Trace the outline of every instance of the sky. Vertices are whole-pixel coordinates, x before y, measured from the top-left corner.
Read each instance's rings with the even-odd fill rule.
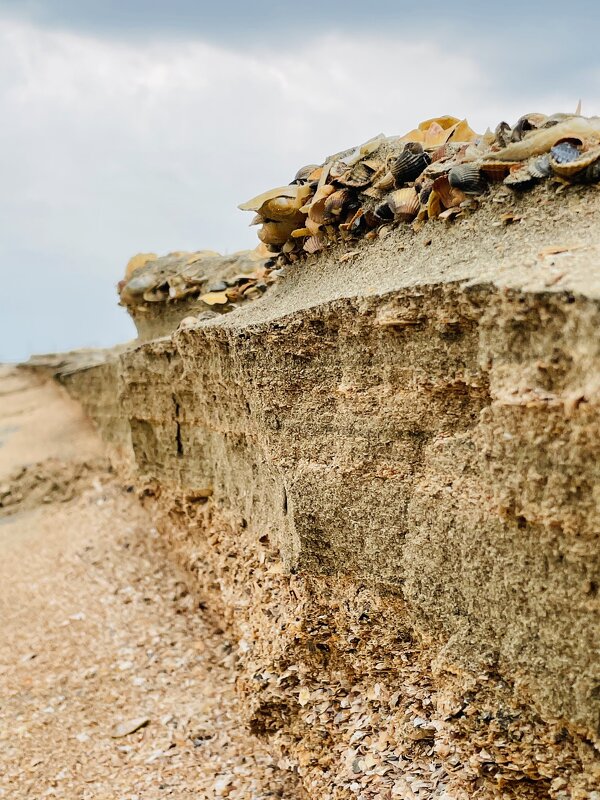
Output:
[[[125,311],[117,305],[116,285],[131,254],[206,249],[230,252],[257,244],[255,229],[236,205],[266,189],[289,182],[298,168],[382,133],[401,134],[425,118],[448,114],[466,118],[477,131],[532,111],[571,111],[581,98],[584,114],[600,114],[600,50],[596,42],[600,19],[600,2],[495,3],[434,3],[329,1],[207,3],[197,0],[0,0],[0,362],[26,359],[30,354],[116,344],[136,335]]]

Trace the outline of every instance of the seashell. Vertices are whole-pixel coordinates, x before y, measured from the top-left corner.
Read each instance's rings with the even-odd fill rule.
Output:
[[[521,141],[527,132],[538,129],[545,123],[548,118],[546,115],[538,113],[532,113],[521,116],[513,128],[511,134],[511,141],[516,142]]]
[[[148,263],[157,259],[159,257],[154,253],[139,253],[130,258],[125,269],[125,279],[129,280],[134,272]]]
[[[498,124],[495,130],[494,137],[495,135],[495,142],[501,147],[505,147],[510,143],[511,130],[510,125],[504,121],[503,121]]]
[[[147,290],[142,294],[145,302],[163,302],[169,298],[168,284],[164,283]]]
[[[439,194],[434,190],[432,190],[429,195],[427,202],[427,216],[431,219],[436,218],[442,212],[443,208]]]
[[[311,176],[314,171],[319,169],[319,165],[313,165],[307,165],[299,169],[290,184],[300,184],[305,183],[313,179]]]
[[[381,222],[385,222],[393,220],[394,216],[394,213],[389,204],[388,200],[385,201],[379,204],[375,207],[374,213],[377,220]]]
[[[347,189],[343,189],[334,192],[325,199],[324,212],[326,216],[339,217],[345,207],[351,199],[351,192]]]
[[[296,226],[285,222],[270,221],[263,224],[258,233],[258,237],[264,244],[271,245],[283,245],[289,237]]]
[[[561,177],[569,179],[579,183],[592,183],[598,180],[597,174],[600,169],[598,162],[600,158],[600,147],[596,147],[590,150],[581,152],[569,142],[561,142],[552,148],[549,159],[549,164],[553,172]]]
[[[368,166],[366,162],[360,162],[351,169],[347,169],[345,174],[338,178],[336,181],[344,186],[360,189],[361,188],[366,188],[370,184],[376,169]]]
[[[506,162],[502,161],[486,160],[479,164],[480,171],[486,180],[499,182],[505,179],[512,168],[520,167],[521,162]]]
[[[326,238],[322,235],[315,235],[306,239],[304,243],[303,248],[307,253],[312,254],[318,252],[323,249],[326,245]]]
[[[310,236],[312,234],[310,229],[306,227],[302,227],[304,228],[299,228],[291,232],[291,238],[301,238]]]
[[[411,222],[416,216],[420,207],[418,194],[414,188],[402,188],[391,193],[388,199],[388,205],[394,216],[396,221]]]
[[[302,217],[300,210],[304,202],[304,198],[300,196],[295,198],[281,197],[272,198],[261,205],[258,214],[266,220],[279,221],[285,221],[289,219],[297,219]]]
[[[443,175],[435,179],[433,183],[432,188],[438,195],[443,206],[447,209],[457,206],[466,199],[467,199],[465,193],[461,190],[451,186],[447,175]]]
[[[251,222],[249,224],[250,227],[255,226],[253,225],[263,224],[266,220],[262,215],[258,214],[256,214],[253,218]]]
[[[132,278],[126,284],[125,288],[128,294],[135,296],[139,296],[152,289],[156,285],[157,277],[155,274],[143,273]]]
[[[545,155],[538,157],[528,164],[528,171],[533,178],[540,179],[546,178],[550,176],[552,170],[550,164],[549,157],[546,153]]]
[[[510,144],[505,148],[490,155],[494,160],[509,161],[522,161],[534,155],[540,155],[548,151],[557,143],[567,138],[591,139],[595,141],[600,141],[600,119],[596,118],[588,119],[577,117],[572,117],[549,128],[542,128],[533,131],[521,141]]]
[[[280,197],[305,201],[311,193],[310,187],[306,185],[290,185],[279,187],[265,192],[238,206],[239,209],[260,212],[261,207],[269,201]]]
[[[388,191],[394,188],[395,184],[395,178],[392,172],[388,171],[381,177],[373,183],[373,188],[377,190]]]
[[[448,178],[450,186],[466,193],[480,193],[486,190],[486,185],[485,180],[481,174],[479,166],[471,163],[466,163],[455,166],[448,172]]]
[[[503,184],[516,191],[524,191],[528,190],[534,186],[537,180],[531,173],[528,166],[526,166],[513,171],[504,179]]]
[[[390,161],[389,167],[397,185],[415,180],[431,162],[430,156],[424,152],[422,145],[418,142],[408,142],[399,156]]]

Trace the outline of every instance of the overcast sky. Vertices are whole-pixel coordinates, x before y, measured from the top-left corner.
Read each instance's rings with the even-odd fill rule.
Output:
[[[585,114],[600,114],[599,4],[590,2],[488,3],[342,2],[200,2],[196,0],[0,0],[0,361],[26,358],[30,353],[114,344],[134,336],[126,313],[116,305],[115,286],[129,257],[136,252],[211,249],[227,252],[256,244],[255,231],[237,204],[260,191],[290,181],[298,167],[381,133],[402,133],[424,118],[448,113],[465,117],[480,131],[529,111],[573,110],[581,97]]]

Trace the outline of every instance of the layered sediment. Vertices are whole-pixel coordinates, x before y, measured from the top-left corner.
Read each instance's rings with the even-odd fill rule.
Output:
[[[144,329],[144,340],[91,365],[61,365],[57,376],[91,416],[190,577],[190,585],[218,625],[230,628],[238,644],[238,691],[244,699],[249,730],[271,744],[281,767],[297,772],[310,798],[600,798],[600,684],[598,447],[600,420],[600,290],[598,217],[600,196],[595,189],[575,187],[558,197],[542,186],[523,198],[487,195],[477,213],[452,226],[432,222],[418,232],[397,228],[381,241],[357,243],[349,258],[343,244],[290,266],[260,299],[228,313],[171,331]]]

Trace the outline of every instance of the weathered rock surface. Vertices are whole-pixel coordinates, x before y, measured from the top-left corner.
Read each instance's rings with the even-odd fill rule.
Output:
[[[597,798],[600,779],[599,468],[600,326],[600,193],[576,188],[558,199],[541,189],[514,203],[522,222],[499,226],[493,194],[477,214],[454,227],[431,224],[418,234],[398,230],[376,244],[362,243],[355,257],[340,262],[341,250],[296,265],[265,297],[228,315],[130,348],[86,369],[63,370],[61,381],[83,404],[140,484],[141,492],[207,605],[236,632],[240,646],[239,691],[246,696],[250,729],[273,742],[291,766],[298,770],[311,797],[512,797]]]

